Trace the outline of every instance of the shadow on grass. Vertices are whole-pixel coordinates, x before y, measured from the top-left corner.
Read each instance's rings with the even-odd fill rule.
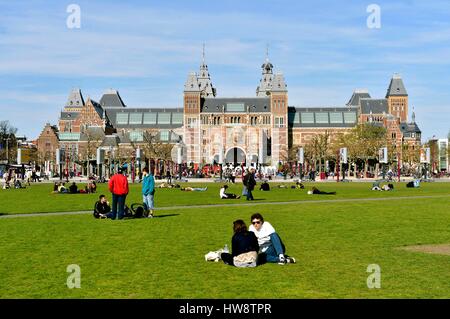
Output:
[[[154,215],[153,219],[154,218],[160,218],[171,217],[181,215],[179,214],[167,214],[163,215]]]

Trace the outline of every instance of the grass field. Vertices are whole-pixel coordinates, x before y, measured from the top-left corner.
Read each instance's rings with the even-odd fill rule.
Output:
[[[255,198],[261,198],[257,206],[234,206],[178,208],[173,206],[225,203],[218,198],[218,184],[210,183],[205,193],[187,193],[174,189],[158,189],[156,196],[157,207],[168,207],[156,213],[158,218],[116,221],[94,219],[91,215],[49,216],[0,219],[0,298],[348,298],[450,298],[450,256],[409,252],[398,248],[409,245],[450,243],[450,183],[422,183],[420,189],[407,189],[404,183],[395,185],[394,192],[372,192],[367,183],[317,184],[320,189],[338,191],[336,196],[306,196],[306,190],[274,189],[268,192],[255,191]],[[252,269],[238,269],[219,263],[205,262],[203,254],[230,244],[233,220],[240,218],[248,222],[250,214],[259,211],[276,229],[287,246],[287,253],[295,257],[298,263],[289,265],[268,264]],[[97,195],[49,195],[51,184],[31,186],[28,190],[0,190],[1,213],[21,213],[90,210]],[[67,277],[66,266],[77,263],[81,269],[81,289],[68,289],[66,283]],[[381,289],[368,289],[366,281],[370,274],[366,271],[368,264],[378,264],[381,268]],[[129,202],[140,202],[139,184],[131,187]],[[352,198],[380,198],[380,200],[338,201]],[[270,205],[269,202],[302,201],[289,204]],[[241,185],[232,185],[230,191],[240,193]],[[228,202],[247,204],[244,199]],[[330,202],[321,199],[337,199]]]

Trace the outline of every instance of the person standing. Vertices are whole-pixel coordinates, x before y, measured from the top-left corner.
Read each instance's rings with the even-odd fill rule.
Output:
[[[147,213],[149,218],[153,218],[154,202],[155,186],[155,182],[153,174],[149,173],[149,171],[147,167],[146,166],[143,170],[143,177],[142,188],[143,202],[146,212]]]
[[[172,177],[171,173],[169,169],[167,169],[166,174],[167,182],[169,185],[172,184]]]
[[[109,182],[109,189],[112,194],[112,211],[106,216],[111,219],[115,220],[118,213],[118,219],[124,219],[125,202],[127,195],[129,191],[127,178],[122,173],[122,168],[118,168],[118,172],[112,176]]]
[[[252,194],[253,189],[254,190],[256,183],[255,176],[255,170],[256,169],[252,168],[247,176],[246,175],[247,179],[247,200],[254,200],[254,198]]]

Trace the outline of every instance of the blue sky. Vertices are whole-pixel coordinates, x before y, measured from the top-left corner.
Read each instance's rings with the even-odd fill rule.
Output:
[[[344,106],[355,88],[367,88],[372,97],[384,98],[392,73],[400,73],[409,95],[410,114],[414,106],[417,122],[423,133],[423,141],[433,136],[446,137],[450,129],[450,4],[447,0],[437,1],[343,1],[270,1],[266,0],[226,1],[54,1],[0,1],[0,120],[8,120],[19,129],[18,133],[32,139],[38,136],[46,122],[57,124],[58,116],[71,88],[81,88],[84,95],[98,101],[107,88],[117,88],[126,104],[131,107],[182,107],[183,85],[189,72],[197,70],[201,61],[202,43],[206,45],[206,61],[219,97],[254,96],[261,76],[261,65],[265,58],[267,43],[269,47],[269,57],[276,70],[284,73],[289,91],[289,105],[301,107]],[[67,7],[73,3],[81,7],[81,29],[67,29]],[[368,29],[366,21],[370,14],[366,10],[369,4],[378,4],[381,10],[381,29]]]

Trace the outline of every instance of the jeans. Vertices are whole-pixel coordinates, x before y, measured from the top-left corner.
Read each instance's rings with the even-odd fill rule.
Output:
[[[154,208],[154,195],[149,194],[147,195],[143,195],[143,203],[145,207],[146,210],[153,210]]]
[[[252,193],[252,190],[251,190],[247,188],[247,193],[246,197],[247,195],[247,200],[254,200]]]
[[[124,215],[124,211],[126,196],[128,195],[124,194],[125,195],[120,195],[112,194],[112,211],[106,215],[108,218],[115,219],[118,212],[118,219],[123,219]]]
[[[266,257],[266,261],[274,263],[279,261],[279,255],[285,253],[285,247],[281,239],[277,233],[272,233],[270,236],[271,244],[265,252]]]

